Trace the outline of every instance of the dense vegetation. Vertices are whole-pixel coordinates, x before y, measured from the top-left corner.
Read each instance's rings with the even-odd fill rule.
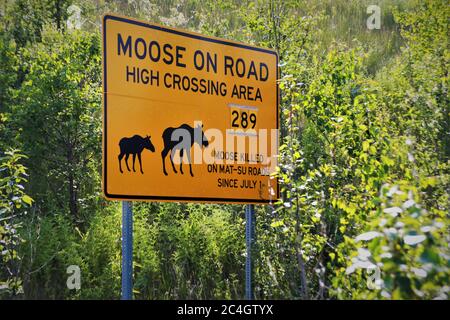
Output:
[[[256,298],[314,299],[357,298],[420,299],[449,299],[449,243],[450,131],[448,23],[450,8],[445,0],[378,1],[356,1],[190,0],[173,1],[1,0],[0,10],[0,297],[9,299],[74,298],[120,298],[120,225],[121,203],[105,201],[101,194],[101,62],[100,25],[102,13],[112,12],[276,49],[280,56],[282,100],[279,176],[282,198],[271,206],[257,206],[255,288]],[[136,299],[191,298],[240,298],[244,297],[244,206],[231,205],[136,203],[134,207],[134,294]],[[381,30],[368,30],[366,7],[376,2],[382,10]],[[81,290],[68,290],[66,268],[70,265],[80,265],[82,278]],[[81,11],[81,30],[69,28],[73,24],[74,3]]]

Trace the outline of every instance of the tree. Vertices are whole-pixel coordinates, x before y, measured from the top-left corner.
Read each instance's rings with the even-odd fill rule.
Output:
[[[17,103],[12,112],[14,116],[13,125],[19,131],[19,140],[29,158],[27,162],[31,173],[30,190],[36,199],[36,203],[46,211],[56,208],[63,212],[67,210],[75,222],[81,225],[85,220],[84,214],[88,214],[84,209],[95,204],[99,191],[98,179],[100,160],[101,117],[100,112],[101,91],[100,46],[98,36],[79,32],[63,34],[49,30],[43,37],[42,42],[24,50],[24,55],[29,72],[26,76],[23,84],[17,92]]]

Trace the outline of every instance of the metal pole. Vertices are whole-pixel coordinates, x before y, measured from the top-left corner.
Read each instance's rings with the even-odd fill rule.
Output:
[[[132,247],[133,241],[133,231],[132,208],[132,202],[128,201],[122,201],[122,300],[132,300],[132,286],[133,266],[133,251]]]
[[[252,278],[253,269],[252,254],[252,245],[254,241],[255,235],[255,222],[254,205],[250,204],[246,206],[245,214],[246,212],[246,255],[245,278],[246,276],[245,283],[245,296],[247,300],[251,300],[255,297],[253,295]]]

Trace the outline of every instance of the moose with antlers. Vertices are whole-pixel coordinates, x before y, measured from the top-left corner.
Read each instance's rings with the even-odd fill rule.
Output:
[[[209,143],[203,131],[203,125],[198,125],[194,128],[185,123],[180,126],[175,128],[171,127],[165,129],[162,135],[164,143],[164,148],[161,153],[163,168],[163,173],[167,176],[168,174],[165,167],[165,158],[170,152],[170,158],[172,166],[174,172],[177,173],[173,159],[177,151],[179,151],[180,161],[180,173],[183,174],[182,161],[184,153],[186,153],[189,165],[190,174],[193,178],[190,150],[194,143],[196,143],[201,147],[208,147]]]

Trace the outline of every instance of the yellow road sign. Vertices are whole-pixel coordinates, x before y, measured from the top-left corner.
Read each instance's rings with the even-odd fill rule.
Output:
[[[112,15],[105,15],[103,21],[103,192],[107,199],[138,200],[252,203],[267,203],[278,198],[278,180],[271,174],[275,171],[278,142],[278,57],[275,51],[217,38]]]

